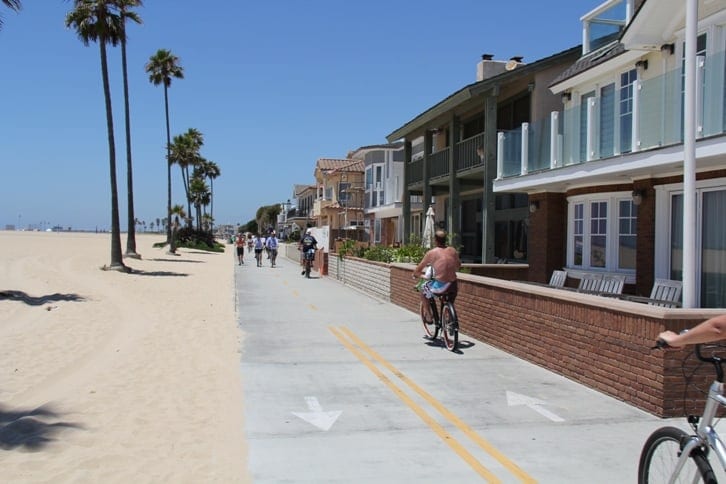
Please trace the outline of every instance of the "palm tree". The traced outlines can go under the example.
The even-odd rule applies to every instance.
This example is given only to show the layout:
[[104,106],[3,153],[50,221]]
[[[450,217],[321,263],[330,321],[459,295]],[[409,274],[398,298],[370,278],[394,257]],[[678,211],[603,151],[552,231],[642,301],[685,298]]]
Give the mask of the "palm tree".
[[[171,220],[171,165],[169,153],[171,145],[169,121],[168,96],[168,89],[171,84],[173,78],[183,79],[183,69],[179,64],[179,58],[166,49],[159,49],[155,54],[151,56],[149,61],[146,65],[145,70],[149,75],[150,82],[155,85],[164,84],[164,90],[166,129],[167,163],[167,178],[168,190],[167,209],[168,219]],[[171,224],[167,225],[167,240],[170,244],[170,251],[173,252],[175,248],[173,244],[171,229]]]
[[196,129],[190,128],[186,133],[174,136],[169,153],[169,158],[170,164],[176,164],[180,167],[185,194],[187,199],[187,211],[191,214],[190,184],[189,167],[197,167],[203,159],[198,152],[203,144],[203,135]]
[[140,255],[136,252],[135,227],[133,223],[134,219],[133,180],[130,117],[128,85],[127,62],[126,42],[127,40],[126,31],[126,21],[130,20],[138,24],[142,22],[138,14],[129,9],[142,6],[142,0],[114,0],[118,8],[121,24],[121,33],[120,38],[122,61],[122,67],[124,98],[125,116],[126,151],[127,171],[128,229],[127,239],[126,256],[140,258]]
[[172,215],[174,215],[174,219],[173,222],[168,224],[170,228],[169,229],[172,233],[170,245],[170,252],[175,254],[176,250],[176,241],[175,239],[176,235],[175,233],[178,228],[180,224],[180,218],[184,220],[187,216],[182,205],[176,204],[171,208],[170,212],[170,220]]
[[192,177],[190,185],[190,198],[194,205],[197,219],[197,230],[201,231],[202,227],[202,206],[207,204],[210,196],[209,189],[204,181],[204,179],[200,177]]
[[213,203],[214,196],[213,183],[214,179],[215,179],[221,175],[220,167],[214,162],[209,160],[204,160],[200,165],[201,169],[203,173],[210,181],[210,220],[212,224],[210,224],[210,232],[213,232]]
[[[22,7],[20,0],[1,0],[3,4],[9,8],[14,11],[19,11]],[[0,16],[0,30],[2,27],[2,19]]]
[[100,50],[101,65],[106,114],[110,172],[112,220],[111,225],[111,258],[110,269],[119,270],[128,270],[123,263],[120,238],[119,208],[118,203],[116,172],[116,160],[112,108],[108,70],[106,44],[117,45],[119,41],[121,19],[113,10],[113,3],[109,0],[75,0],[73,10],[67,14],[65,21],[66,27],[73,27],[82,43],[87,46],[92,42],[98,42]]

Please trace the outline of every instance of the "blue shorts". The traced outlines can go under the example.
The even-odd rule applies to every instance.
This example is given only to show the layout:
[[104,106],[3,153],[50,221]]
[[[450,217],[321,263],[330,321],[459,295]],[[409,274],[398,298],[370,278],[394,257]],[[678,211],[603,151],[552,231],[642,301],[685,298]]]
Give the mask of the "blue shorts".
[[451,292],[455,298],[457,288],[455,282],[444,282],[436,280],[430,280],[425,283],[422,288],[422,292],[426,298],[430,299],[437,295],[446,293]]

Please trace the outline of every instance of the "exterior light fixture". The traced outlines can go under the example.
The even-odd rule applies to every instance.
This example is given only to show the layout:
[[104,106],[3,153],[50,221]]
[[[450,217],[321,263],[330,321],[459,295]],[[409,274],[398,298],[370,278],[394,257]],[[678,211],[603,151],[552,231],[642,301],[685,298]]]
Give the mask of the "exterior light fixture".
[[570,91],[566,91],[561,94],[561,99],[563,103],[565,103],[571,101],[572,97],[572,93]]
[[635,63],[635,67],[639,69],[646,70],[648,69],[648,60],[642,59],[644,60],[640,60]]
[[632,202],[635,206],[639,206],[641,204],[644,197],[644,191],[642,190],[637,189],[632,191]]
[[669,43],[661,45],[660,50],[663,55],[673,55],[675,50],[675,45],[672,43]]
[[529,209],[530,213],[534,213],[539,210],[539,201],[535,200],[536,201],[531,201],[529,205]]

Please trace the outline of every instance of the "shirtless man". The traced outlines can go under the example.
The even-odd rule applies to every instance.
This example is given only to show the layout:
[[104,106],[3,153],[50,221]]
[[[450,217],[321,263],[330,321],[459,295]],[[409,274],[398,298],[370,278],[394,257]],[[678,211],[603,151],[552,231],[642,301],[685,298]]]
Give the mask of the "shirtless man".
[[[457,292],[457,279],[456,272],[461,266],[461,262],[457,251],[452,247],[446,247],[446,240],[447,234],[445,230],[441,229],[435,232],[435,247],[426,252],[422,260],[416,267],[413,272],[413,279],[420,278],[429,264],[433,269],[433,280],[427,283],[431,293],[435,294],[448,293],[451,301],[455,300]],[[429,319],[433,319],[426,295],[427,291],[421,290],[421,296],[424,309]]]

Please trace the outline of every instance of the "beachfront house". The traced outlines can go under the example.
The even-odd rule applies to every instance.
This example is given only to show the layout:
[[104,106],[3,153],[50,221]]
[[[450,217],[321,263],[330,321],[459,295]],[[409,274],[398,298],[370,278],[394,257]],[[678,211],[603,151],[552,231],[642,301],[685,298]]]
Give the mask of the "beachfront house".
[[[722,2],[699,1],[696,49],[695,143],[696,219],[684,218],[684,150],[685,20],[685,2],[674,0],[632,2],[611,0],[583,16],[584,41],[580,58],[550,83],[551,91],[563,100],[564,107],[498,133],[497,174],[493,184],[494,193],[527,193],[531,210],[529,233],[530,239],[528,260],[531,280],[546,281],[553,270],[565,268],[577,280],[587,273],[623,274],[631,292],[647,296],[656,278],[682,280],[683,224],[696,230],[696,307],[726,307],[726,224],[722,223],[726,200],[726,101],[724,52],[726,48],[726,5]],[[532,143],[539,132],[541,143]]]
[[[388,142],[404,141],[403,239],[408,240],[410,234],[418,234],[429,206],[433,206],[437,225],[445,227],[454,236],[454,244],[460,247],[461,259],[468,262],[528,261],[528,233],[529,201],[525,190],[493,192],[492,185],[497,173],[497,133],[514,129],[561,108],[560,96],[552,93],[549,88],[550,83],[580,56],[579,46],[531,63],[525,63],[520,56],[504,61],[485,53],[478,64],[476,81],[455,92],[387,135]],[[548,138],[538,131],[528,133],[534,145],[545,144]]]
[[348,158],[362,160],[365,165],[365,181],[363,194],[364,226],[370,245],[383,245],[388,246],[400,244],[404,235],[401,221],[402,213],[403,183],[403,143],[398,143],[367,146],[361,147],[348,154]]
[[328,226],[331,239],[348,239],[363,240],[367,238],[364,230],[363,213],[364,170],[364,161],[349,158],[338,159],[321,158],[317,160],[314,173],[317,193],[313,205],[312,216],[316,221],[316,227]]

